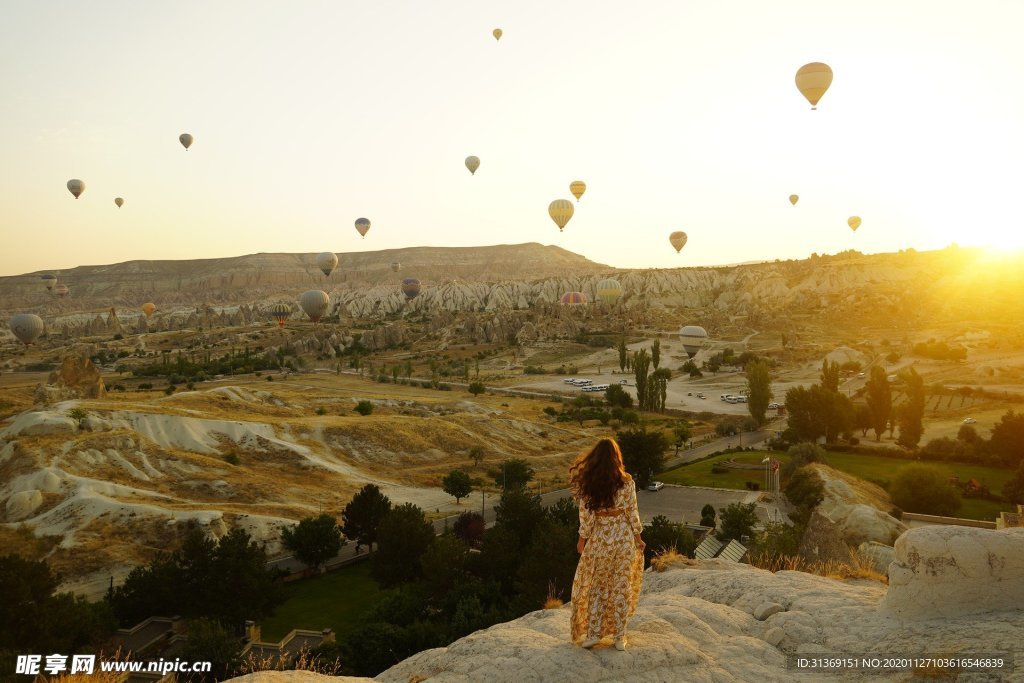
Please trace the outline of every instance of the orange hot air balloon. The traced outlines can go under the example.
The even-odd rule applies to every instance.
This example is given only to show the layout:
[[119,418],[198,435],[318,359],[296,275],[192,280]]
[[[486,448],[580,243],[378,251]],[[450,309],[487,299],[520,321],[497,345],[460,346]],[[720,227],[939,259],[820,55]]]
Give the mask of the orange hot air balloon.
[[154,313],[157,308],[155,304],[151,303],[146,303],[142,306],[142,310],[146,317],[148,318]]
[[833,78],[833,73],[830,67],[826,64],[818,62],[803,65],[798,71],[795,78],[796,86],[812,106],[812,110],[816,108],[818,102],[831,85]]

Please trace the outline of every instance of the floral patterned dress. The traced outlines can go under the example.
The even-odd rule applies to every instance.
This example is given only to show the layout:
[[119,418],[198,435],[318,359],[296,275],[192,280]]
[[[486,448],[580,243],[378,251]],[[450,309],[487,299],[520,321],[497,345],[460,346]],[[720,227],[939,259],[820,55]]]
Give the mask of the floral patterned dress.
[[621,637],[625,635],[627,620],[634,614],[640,594],[644,563],[643,554],[636,546],[634,538],[643,528],[639,516],[634,482],[630,479],[617,491],[612,508],[595,511],[588,510],[582,501],[578,501],[580,522],[579,535],[587,540],[576,570],[572,592],[573,611],[571,625],[571,640],[577,644],[585,638]]

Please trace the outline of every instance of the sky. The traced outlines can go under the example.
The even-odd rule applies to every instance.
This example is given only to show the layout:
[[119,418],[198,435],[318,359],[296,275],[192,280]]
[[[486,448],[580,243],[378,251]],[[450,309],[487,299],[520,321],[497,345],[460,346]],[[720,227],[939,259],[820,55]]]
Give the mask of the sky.
[[[555,245],[619,268],[702,266],[857,250],[867,253],[963,246],[1024,247],[1019,205],[1024,151],[1024,4],[1018,0],[752,0],[608,2],[589,0],[488,0],[260,1],[90,2],[4,0],[0,34],[0,275],[133,260],[211,258],[262,252],[349,252],[420,246],[463,246],[536,242]],[[832,66],[833,84],[814,112],[793,83],[798,67],[817,60]],[[563,233],[549,219],[546,208],[580,178],[588,188]],[[667,240],[671,231],[685,230],[690,240],[678,255]],[[64,186],[71,177],[85,180],[87,190],[76,201]],[[353,222],[365,215],[374,225],[361,239]],[[482,159],[475,177],[462,164],[469,154]],[[186,131],[196,139],[187,152],[177,140]],[[846,226],[851,214],[864,219],[856,234]]]

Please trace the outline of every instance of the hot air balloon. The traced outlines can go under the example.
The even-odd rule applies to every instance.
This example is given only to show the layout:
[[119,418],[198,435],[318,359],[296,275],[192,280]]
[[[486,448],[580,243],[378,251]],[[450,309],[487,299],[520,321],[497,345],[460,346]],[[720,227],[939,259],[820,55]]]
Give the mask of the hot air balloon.
[[671,232],[669,240],[674,249],[679,253],[686,243],[688,238],[686,233],[681,231]]
[[420,295],[421,287],[419,280],[415,278],[406,278],[402,280],[401,290],[409,301]]
[[465,160],[465,165],[469,171],[470,170],[471,174],[475,175],[475,171],[479,168],[480,164],[480,159],[475,156],[468,156]]
[[57,284],[53,290],[56,295],[63,298],[68,295],[70,290],[66,285],[62,284]]
[[615,303],[621,296],[622,292],[622,288],[620,284],[617,280],[608,278],[599,281],[595,287],[595,292],[597,297],[602,303],[610,305]]
[[12,317],[9,322],[9,327],[17,339],[27,346],[35,342],[38,337],[44,332],[44,325],[43,321],[39,316],[32,314],[17,314]]
[[329,276],[338,263],[338,257],[333,252],[323,252],[318,255],[316,261],[318,268],[322,271],[325,276]]
[[120,197],[118,197],[113,200],[115,204],[118,208],[122,207],[124,203],[124,199]]
[[367,233],[371,226],[371,223],[369,219],[361,217],[355,221],[355,226],[360,235],[365,238],[366,233]]
[[848,220],[848,224],[851,229],[855,232],[860,226],[862,221],[860,217],[856,216],[851,216]]
[[561,199],[553,200],[549,205],[549,215],[561,231],[572,217],[574,213],[574,209],[572,204],[569,200]]
[[704,341],[708,336],[706,330],[699,326],[689,325],[681,328],[679,334],[688,357],[692,359],[704,345]]
[[492,34],[496,40],[500,40],[501,36],[502,38],[503,33],[502,29],[498,28],[495,28],[492,32]]
[[827,64],[816,62],[803,65],[798,71],[795,78],[796,86],[812,106],[812,110],[816,109],[816,105],[828,89],[833,79],[833,72]]
[[392,271],[395,272],[399,272],[401,268],[401,264],[400,263],[396,261],[397,262],[392,262],[390,265]]
[[155,311],[157,307],[154,303],[149,302],[144,304],[141,309],[147,318],[151,317],[151,316]]
[[318,322],[328,309],[330,304],[330,300],[328,294],[321,290],[309,290],[299,295],[299,304],[303,310],[314,323]]
[[586,184],[580,180],[575,180],[570,185],[570,189],[571,193],[575,196],[578,202],[586,190]]
[[796,205],[799,199],[799,195],[793,194],[789,196],[789,200],[792,205]]
[[187,151],[193,142],[193,136],[188,133],[184,133],[179,136],[179,140],[186,150]]
[[587,304],[586,296],[581,292],[566,292],[560,298],[560,303],[567,305],[576,305]]
[[45,288],[46,286],[47,291],[51,291],[56,283],[57,279],[56,275],[50,274],[43,274],[40,279],[43,281]]
[[67,188],[76,199],[85,191],[85,184],[82,180],[76,179],[71,179],[66,183]]
[[270,316],[275,319],[279,327],[280,328],[284,328],[285,324],[291,313],[291,307],[285,303],[278,303],[271,306],[270,311]]

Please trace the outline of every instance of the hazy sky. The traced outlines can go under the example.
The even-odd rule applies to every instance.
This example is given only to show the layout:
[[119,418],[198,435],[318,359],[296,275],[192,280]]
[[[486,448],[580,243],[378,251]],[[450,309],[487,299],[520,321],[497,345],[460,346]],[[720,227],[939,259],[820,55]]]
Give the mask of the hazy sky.
[[[868,252],[964,245],[1024,246],[1020,204],[1024,142],[1024,3],[1019,0],[750,0],[609,2],[590,0],[461,0],[108,2],[4,0],[0,22],[0,275],[137,259],[220,257],[258,252],[362,251],[421,245],[460,246],[533,241],[556,245],[617,267],[674,267],[796,257],[855,248]],[[812,60],[831,64],[835,81],[814,112],[793,85],[796,69]],[[577,177],[589,187],[561,235],[546,211]],[[672,230],[687,231],[690,241],[678,256],[666,240]],[[88,189],[77,202],[64,187],[69,178],[82,178]],[[352,224],[361,215],[374,223],[364,240]],[[475,177],[462,164],[471,153],[482,159]],[[851,213],[864,218],[856,235],[845,224]],[[177,142],[183,131],[196,137],[188,153]]]

